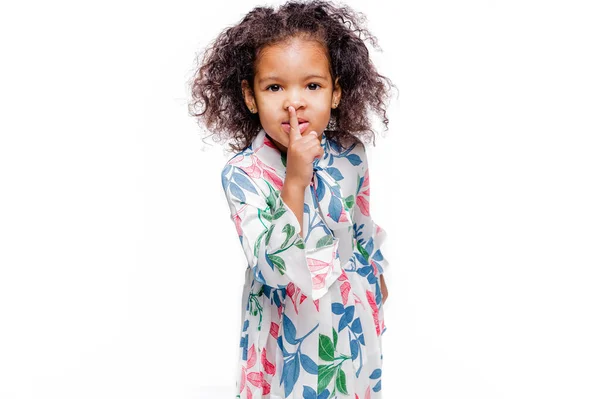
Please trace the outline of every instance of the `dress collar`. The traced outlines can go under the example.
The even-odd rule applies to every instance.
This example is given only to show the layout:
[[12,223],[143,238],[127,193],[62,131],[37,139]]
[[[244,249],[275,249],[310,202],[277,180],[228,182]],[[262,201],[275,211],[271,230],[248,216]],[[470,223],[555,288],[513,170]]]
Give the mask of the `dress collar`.
[[[261,162],[274,169],[277,174],[283,178],[286,174],[286,154],[282,153],[275,145],[273,141],[266,133],[264,129],[261,129],[253,141],[251,145],[252,152],[258,157]],[[332,149],[331,143],[327,138],[326,132],[323,132],[321,138],[320,144],[324,151],[324,155],[320,158],[316,158],[313,162],[313,171],[324,169],[329,160]]]

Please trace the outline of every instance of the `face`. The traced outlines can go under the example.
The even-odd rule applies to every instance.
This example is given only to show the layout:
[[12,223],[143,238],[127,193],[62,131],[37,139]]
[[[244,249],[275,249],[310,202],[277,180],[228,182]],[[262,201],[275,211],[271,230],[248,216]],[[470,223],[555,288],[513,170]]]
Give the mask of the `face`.
[[289,142],[289,133],[284,130],[284,123],[289,123],[290,119],[288,107],[293,106],[296,110],[299,123],[303,120],[308,121],[308,126],[303,135],[315,130],[320,138],[330,119],[331,109],[338,105],[341,97],[341,89],[337,80],[332,82],[326,50],[321,43],[294,37],[291,41],[266,47],[260,53],[255,68],[254,84],[251,89],[245,79],[242,84],[245,102],[250,110],[258,113],[262,127],[278,148],[285,153]]

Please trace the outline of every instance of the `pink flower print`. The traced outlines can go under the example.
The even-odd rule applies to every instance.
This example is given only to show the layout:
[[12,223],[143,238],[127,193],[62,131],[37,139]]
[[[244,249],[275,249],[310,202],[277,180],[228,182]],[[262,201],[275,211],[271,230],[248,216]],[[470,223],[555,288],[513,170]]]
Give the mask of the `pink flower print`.
[[253,344],[250,349],[249,352],[249,356],[247,362],[247,369],[249,369],[253,368],[256,363],[257,358],[256,351],[254,344]]
[[307,258],[307,261],[309,269],[313,275],[312,278],[312,283],[313,289],[320,289],[325,287],[325,279],[329,272],[333,267],[333,262],[325,262],[318,259],[312,258]]
[[367,290],[366,295],[367,293],[367,299],[372,310],[373,317],[377,335],[380,336],[381,332],[379,320],[379,314],[374,295],[371,290]]
[[264,163],[257,157],[253,157],[253,164],[255,159],[258,167],[262,172],[262,177],[274,186],[279,190],[281,190],[283,186],[283,182],[276,173],[274,168]]
[[241,169],[249,176],[253,178],[258,178],[262,177],[262,171],[256,161],[257,157],[251,157],[252,163],[250,166],[240,166],[240,170]]
[[342,281],[343,282],[340,287],[340,292],[342,296],[342,301],[344,306],[347,305],[348,298],[350,290],[351,290],[351,286],[348,280],[347,274],[346,274],[345,270],[342,269],[342,274],[338,277],[338,281]]
[[340,293],[341,291],[343,305],[346,306],[348,301],[349,293],[351,289],[351,286],[349,282],[347,281],[345,281],[340,287]]
[[368,168],[365,173],[363,181],[356,198],[356,202],[362,214],[366,216],[370,216],[369,197],[370,196],[369,177]]
[[240,154],[238,154],[228,162],[228,164],[233,165],[233,164],[241,162],[244,158],[244,155]]
[[263,368],[267,374],[271,375],[275,375],[276,370],[276,366],[272,363],[268,361],[267,356],[266,348],[263,348],[261,357],[261,361]]
[[[243,234],[241,226],[241,219],[239,216],[239,212],[234,215],[234,221],[237,233],[239,237],[242,237]],[[241,209],[240,212],[242,211]]]
[[271,322],[270,333],[271,336],[276,339],[278,338],[279,326],[279,325],[273,322]]
[[291,300],[294,306],[297,315],[299,313],[298,308],[298,297],[299,299],[301,293],[300,289],[296,287],[293,283],[290,282],[287,286],[286,289],[287,296],[290,297]]

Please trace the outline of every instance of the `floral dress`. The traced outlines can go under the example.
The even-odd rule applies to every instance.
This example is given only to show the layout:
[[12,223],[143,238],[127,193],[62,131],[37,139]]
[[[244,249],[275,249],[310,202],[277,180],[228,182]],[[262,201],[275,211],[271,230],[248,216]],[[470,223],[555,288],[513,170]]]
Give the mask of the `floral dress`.
[[369,172],[364,144],[358,141],[345,151],[323,133],[320,141],[325,154],[313,162],[314,176],[304,193],[303,238],[300,234],[300,224],[295,214],[281,198],[281,191],[286,172],[286,156],[279,151],[265,131],[261,130],[249,146],[232,157],[222,170],[222,185],[247,263],[243,294],[239,362],[236,387],[237,398],[258,399],[264,398],[277,399],[291,398],[312,399],[344,398],[357,399],[381,399],[382,390],[382,335],[385,329],[379,276],[384,272],[388,263],[380,250],[387,233],[369,217]]

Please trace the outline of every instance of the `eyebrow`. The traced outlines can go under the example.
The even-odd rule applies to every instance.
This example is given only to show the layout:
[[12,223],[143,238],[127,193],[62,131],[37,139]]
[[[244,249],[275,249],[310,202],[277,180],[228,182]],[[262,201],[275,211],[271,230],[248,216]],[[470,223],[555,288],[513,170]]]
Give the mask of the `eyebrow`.
[[[259,84],[261,84],[266,81],[271,80],[281,80],[278,76],[274,75],[269,75],[264,77],[259,80]],[[325,80],[327,80],[328,79],[324,76],[317,74],[312,74],[304,77],[304,79],[317,78]]]

